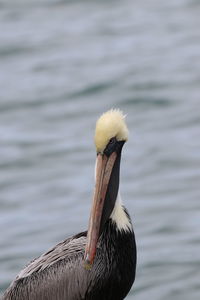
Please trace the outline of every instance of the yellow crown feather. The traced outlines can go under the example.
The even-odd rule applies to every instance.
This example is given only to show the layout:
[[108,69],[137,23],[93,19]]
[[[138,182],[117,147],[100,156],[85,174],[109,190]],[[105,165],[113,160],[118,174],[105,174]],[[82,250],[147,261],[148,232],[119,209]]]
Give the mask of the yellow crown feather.
[[95,143],[97,152],[103,152],[107,145],[110,139],[114,137],[119,141],[127,141],[128,139],[128,130],[127,126],[125,122],[125,115],[118,109],[112,109],[102,114],[98,120],[97,119],[95,134]]

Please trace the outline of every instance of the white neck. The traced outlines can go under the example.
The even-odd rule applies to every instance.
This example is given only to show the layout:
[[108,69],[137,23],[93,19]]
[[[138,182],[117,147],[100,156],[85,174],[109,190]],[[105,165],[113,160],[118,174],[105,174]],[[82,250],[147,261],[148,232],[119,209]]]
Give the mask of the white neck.
[[122,205],[120,194],[118,191],[118,194],[114,208],[110,217],[112,220],[116,225],[119,231],[123,231],[127,232],[128,231],[133,231],[131,222],[129,219]]

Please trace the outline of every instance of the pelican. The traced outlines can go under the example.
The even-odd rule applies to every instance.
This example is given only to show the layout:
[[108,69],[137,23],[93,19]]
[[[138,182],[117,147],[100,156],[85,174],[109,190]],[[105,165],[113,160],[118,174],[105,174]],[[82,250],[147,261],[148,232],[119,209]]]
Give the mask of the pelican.
[[136,246],[133,228],[130,217],[126,209],[122,204],[119,193],[119,181],[121,152],[124,144],[128,139],[128,130],[125,121],[125,117],[121,111],[116,109],[112,109],[101,115],[96,124],[95,137],[95,143],[97,155],[95,169],[95,187],[92,202],[92,206],[89,220],[88,231],[82,232],[67,239],[61,242],[44,254],[30,262],[17,276],[2,296],[2,300],[120,300],[124,299],[130,290],[135,279],[136,261]]

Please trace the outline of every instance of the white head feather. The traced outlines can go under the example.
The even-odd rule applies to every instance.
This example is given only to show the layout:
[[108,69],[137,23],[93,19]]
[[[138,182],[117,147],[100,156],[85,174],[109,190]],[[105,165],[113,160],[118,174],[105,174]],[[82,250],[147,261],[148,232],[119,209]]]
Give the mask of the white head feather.
[[95,134],[95,143],[97,152],[103,152],[107,145],[110,139],[114,137],[119,141],[127,141],[128,139],[128,129],[125,122],[125,117],[122,112],[118,109],[112,109],[99,116],[101,117],[97,120]]

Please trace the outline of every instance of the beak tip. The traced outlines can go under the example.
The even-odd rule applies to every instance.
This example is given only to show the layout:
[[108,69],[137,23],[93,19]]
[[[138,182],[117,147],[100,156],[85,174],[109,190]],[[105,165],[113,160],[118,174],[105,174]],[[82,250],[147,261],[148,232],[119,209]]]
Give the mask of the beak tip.
[[92,264],[89,259],[88,255],[87,255],[85,260],[84,263],[84,268],[87,270],[91,270],[92,266]]

